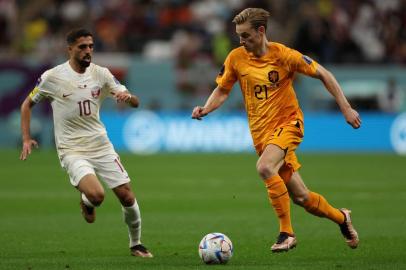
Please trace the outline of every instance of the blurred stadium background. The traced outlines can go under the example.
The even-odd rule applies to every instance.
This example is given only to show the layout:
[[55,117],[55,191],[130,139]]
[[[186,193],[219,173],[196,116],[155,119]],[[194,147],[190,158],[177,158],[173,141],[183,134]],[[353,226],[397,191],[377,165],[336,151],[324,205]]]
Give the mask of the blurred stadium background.
[[[231,269],[378,269],[405,269],[404,249],[406,241],[404,209],[405,188],[406,120],[406,1],[402,0],[222,0],[149,0],[40,0],[34,1],[0,0],[0,181],[0,269],[133,269],[136,263],[137,269],[198,269],[202,266],[197,255],[197,246],[202,236],[211,231],[220,231],[230,236],[235,246],[235,256],[230,263]],[[292,207],[294,222],[300,245],[295,251],[278,256],[270,255],[269,248],[277,233],[277,222],[267,201],[266,193],[255,170],[256,161],[238,85],[222,108],[202,121],[191,121],[190,114],[194,105],[202,105],[215,85],[214,79],[230,49],[239,45],[231,20],[242,8],[255,6],[270,10],[272,15],[269,30],[271,39],[295,48],[319,61],[335,74],[351,103],[360,111],[363,122],[362,129],[354,130],[346,124],[333,100],[317,80],[297,76],[296,91],[305,114],[305,139],[299,150],[299,158],[304,166],[301,172],[308,186],[321,193],[335,206],[352,208],[353,218],[361,237],[361,247],[354,251],[346,247],[335,225],[310,216],[298,207]],[[143,212],[143,239],[157,257],[149,262],[128,257],[125,229],[120,216],[119,205],[111,193],[98,211],[98,222],[91,226],[84,223],[79,213],[77,192],[69,186],[67,176],[59,166],[54,148],[51,112],[45,101],[33,109],[32,134],[41,145],[26,163],[17,161],[21,146],[19,106],[31,90],[40,74],[49,68],[66,61],[65,33],[73,27],[86,27],[93,32],[96,44],[94,62],[109,68],[121,82],[141,98],[141,107],[136,110],[125,109],[110,101],[105,102],[101,115],[111,138],[133,180],[135,190]]]
[[[231,20],[236,13],[245,7],[254,6],[270,10],[272,15],[269,29],[271,40],[284,43],[312,57],[333,71],[351,102],[361,113],[364,121],[363,128],[355,132],[346,126],[333,100],[318,81],[298,76],[296,82],[297,94],[305,114],[306,138],[300,151],[369,151],[406,153],[406,117],[401,115],[406,109],[406,78],[405,74],[406,50],[406,0],[348,0],[344,1],[324,0],[298,1],[293,0],[255,1],[226,0],[222,1],[208,0],[191,1],[173,0],[156,1],[106,0],[48,0],[30,1],[0,0],[0,129],[0,146],[13,147],[20,144],[19,127],[19,106],[43,71],[66,60],[65,34],[73,27],[87,27],[93,32],[96,44],[94,62],[109,67],[119,80],[141,98],[141,108],[135,112],[119,108],[111,101],[104,105],[102,116],[113,142],[118,150],[153,153],[163,151],[187,152],[192,151],[253,151],[246,123],[241,96],[238,85],[221,111],[201,123],[190,121],[189,116],[192,108],[203,103],[215,85],[214,80],[228,52],[239,43]],[[44,104],[34,110],[32,133],[44,147],[54,147],[49,105]]]

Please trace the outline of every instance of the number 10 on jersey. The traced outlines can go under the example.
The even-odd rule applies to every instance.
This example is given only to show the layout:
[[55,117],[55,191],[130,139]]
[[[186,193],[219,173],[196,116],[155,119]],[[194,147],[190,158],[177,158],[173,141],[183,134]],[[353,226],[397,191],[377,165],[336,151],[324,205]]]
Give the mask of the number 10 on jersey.
[[92,113],[91,112],[90,100],[83,100],[85,101],[80,101],[78,102],[79,108],[79,112],[80,116],[88,116]]

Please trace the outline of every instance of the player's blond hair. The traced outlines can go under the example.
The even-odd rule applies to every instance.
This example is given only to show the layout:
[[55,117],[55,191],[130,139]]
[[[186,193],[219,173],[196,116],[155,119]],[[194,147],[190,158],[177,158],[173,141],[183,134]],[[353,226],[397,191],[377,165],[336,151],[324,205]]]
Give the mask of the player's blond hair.
[[254,29],[258,29],[258,27],[263,26],[266,30],[267,26],[268,18],[270,17],[270,13],[267,11],[261,8],[246,8],[237,15],[234,18],[232,22],[236,24],[242,24],[248,21]]

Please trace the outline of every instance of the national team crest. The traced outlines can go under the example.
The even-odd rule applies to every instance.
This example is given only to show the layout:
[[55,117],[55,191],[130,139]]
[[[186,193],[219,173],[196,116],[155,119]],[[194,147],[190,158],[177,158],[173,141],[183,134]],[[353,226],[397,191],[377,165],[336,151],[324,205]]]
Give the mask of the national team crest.
[[92,97],[96,99],[100,96],[101,92],[101,89],[97,87],[97,88],[92,89],[91,92]]
[[279,80],[279,73],[277,71],[273,70],[268,73],[268,78],[270,82],[274,84],[278,82]]

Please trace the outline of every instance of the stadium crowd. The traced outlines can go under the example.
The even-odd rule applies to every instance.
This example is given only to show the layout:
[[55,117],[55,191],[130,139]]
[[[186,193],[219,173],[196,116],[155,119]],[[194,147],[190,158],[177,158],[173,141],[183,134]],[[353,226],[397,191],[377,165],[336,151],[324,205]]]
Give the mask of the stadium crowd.
[[199,55],[205,55],[213,59],[215,63],[221,63],[229,49],[237,44],[231,19],[241,9],[250,6],[261,7],[271,11],[272,17],[270,30],[272,39],[286,44],[314,57],[322,63],[404,63],[406,59],[406,0],[277,0],[193,0],[189,1],[183,0],[44,0],[32,1],[0,0],[0,40],[1,56],[34,54],[41,57],[52,57],[52,52],[64,52],[64,35],[71,27],[86,26],[96,34],[97,51],[143,53],[147,56],[156,57],[179,57],[179,65],[184,65],[184,60]]
[[[406,0],[207,0],[42,0],[32,1],[0,0],[0,56],[5,66],[8,59],[12,63],[19,59],[31,59],[42,65],[25,86],[18,89],[19,93],[24,93],[32,86],[34,78],[51,65],[63,58],[66,52],[65,34],[72,28],[85,27],[94,33],[95,52],[139,54],[144,59],[173,61],[175,67],[174,74],[175,94],[170,98],[180,100],[178,109],[189,108],[194,99],[206,97],[214,86],[214,79],[229,51],[239,43],[232,20],[237,13],[247,7],[261,7],[271,12],[271,19],[268,36],[273,40],[294,48],[324,64],[375,65],[401,65],[406,62]],[[372,105],[362,100],[359,108],[397,112],[405,99],[397,97],[403,95],[393,79],[395,91],[382,91],[385,98],[373,97]],[[0,115],[11,113],[17,106],[13,93],[0,96]],[[167,107],[161,102],[154,99],[147,102],[150,108],[161,109]],[[233,109],[242,109],[241,100],[229,106]],[[120,79],[125,79],[119,74],[115,74]],[[402,101],[397,105],[392,105],[396,101]]]

